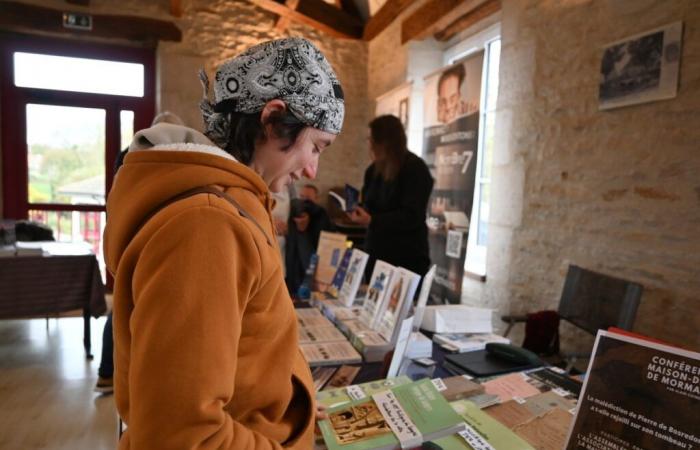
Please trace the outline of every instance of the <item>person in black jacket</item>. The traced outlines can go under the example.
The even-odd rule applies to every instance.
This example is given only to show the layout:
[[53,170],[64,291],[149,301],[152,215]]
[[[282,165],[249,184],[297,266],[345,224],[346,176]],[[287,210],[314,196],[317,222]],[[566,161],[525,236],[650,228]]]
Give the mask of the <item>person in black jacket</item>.
[[399,118],[391,115],[384,115],[376,118],[369,123],[369,144],[372,163],[365,172],[362,190],[362,205],[354,209],[349,216],[352,222],[368,226],[365,248],[370,257],[367,273],[371,273],[375,260],[380,259],[393,265],[403,267],[423,276],[429,268],[430,262],[426,218],[428,201],[433,187],[434,181],[425,162],[407,149],[407,138]]
[[285,252],[286,284],[292,298],[296,298],[299,287],[302,283],[312,254],[316,252],[321,231],[333,231],[334,228],[324,208],[308,199],[292,199],[290,206],[290,215],[288,220]]

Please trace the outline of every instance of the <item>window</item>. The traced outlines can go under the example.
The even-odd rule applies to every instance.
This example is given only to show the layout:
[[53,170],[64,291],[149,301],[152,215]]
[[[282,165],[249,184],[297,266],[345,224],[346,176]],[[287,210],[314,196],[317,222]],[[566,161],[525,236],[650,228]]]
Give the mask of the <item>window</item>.
[[467,256],[465,262],[465,271],[482,276],[486,274],[486,251],[488,239],[488,224],[491,194],[491,176],[494,147],[496,106],[498,91],[498,77],[500,54],[500,26],[496,25],[470,38],[455,45],[447,50],[444,55],[444,64],[449,65],[481,49],[485,52],[482,81],[477,166],[474,196],[467,247]]
[[154,115],[154,49],[132,48],[92,44],[36,37],[1,35],[0,40],[0,84],[2,157],[3,217],[10,219],[31,219],[51,226],[56,240],[88,242],[103,266],[101,238],[105,223],[105,200],[112,181],[115,156],[130,141],[135,131],[148,125]]
[[16,87],[23,87],[102,94],[144,97],[144,64],[129,63],[114,61],[20,52],[14,52],[14,79]]

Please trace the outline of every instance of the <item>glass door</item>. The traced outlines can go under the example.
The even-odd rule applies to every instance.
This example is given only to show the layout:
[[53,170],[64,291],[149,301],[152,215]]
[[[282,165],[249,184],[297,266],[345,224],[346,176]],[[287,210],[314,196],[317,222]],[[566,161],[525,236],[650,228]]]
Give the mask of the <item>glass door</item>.
[[10,39],[0,36],[2,83],[0,87],[3,114],[2,119],[3,217],[13,219],[29,219],[52,228],[56,241],[88,242],[103,267],[101,239],[105,223],[105,204],[114,173],[114,161],[119,151],[128,145],[135,130],[149,125],[154,113],[153,89],[154,83],[153,50],[135,49],[48,41],[35,38]]

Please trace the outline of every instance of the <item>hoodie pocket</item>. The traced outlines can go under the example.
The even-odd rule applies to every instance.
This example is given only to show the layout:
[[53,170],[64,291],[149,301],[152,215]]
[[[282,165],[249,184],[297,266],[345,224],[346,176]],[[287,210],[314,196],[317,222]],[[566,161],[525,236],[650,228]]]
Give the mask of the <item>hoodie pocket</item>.
[[[312,383],[309,369],[299,349],[299,351],[294,366],[292,376],[292,382],[294,390],[293,398],[289,408],[290,415],[297,425],[290,436],[282,445],[287,448],[312,448],[313,444],[313,435],[315,415],[315,406],[314,395],[311,390]],[[308,443],[303,441],[308,439]]]

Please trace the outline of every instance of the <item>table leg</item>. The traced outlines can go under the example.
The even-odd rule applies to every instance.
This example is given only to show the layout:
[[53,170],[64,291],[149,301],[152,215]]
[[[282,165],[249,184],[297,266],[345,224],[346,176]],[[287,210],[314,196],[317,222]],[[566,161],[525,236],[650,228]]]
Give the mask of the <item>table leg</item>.
[[83,314],[84,324],[84,345],[86,352],[86,357],[88,360],[92,360],[93,356],[91,353],[91,333],[90,324],[91,320],[89,308],[84,308]]

